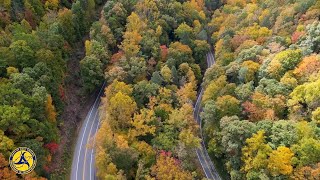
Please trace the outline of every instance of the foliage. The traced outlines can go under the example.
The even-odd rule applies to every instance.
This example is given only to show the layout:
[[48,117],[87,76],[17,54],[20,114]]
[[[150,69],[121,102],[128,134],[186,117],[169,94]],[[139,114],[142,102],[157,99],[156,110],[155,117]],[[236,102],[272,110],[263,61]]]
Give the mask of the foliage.
[[215,64],[205,72],[203,85],[204,91],[202,100],[203,112],[202,112],[204,135],[209,152],[222,163],[232,179],[316,179],[318,175],[318,144],[319,136],[317,132],[319,123],[319,57],[319,21],[315,12],[320,10],[319,3],[313,0],[306,1],[223,1],[221,6],[213,12],[211,20],[207,25],[215,48]]
[[152,171],[151,173],[156,177],[154,178],[167,180],[174,179],[192,179],[192,177],[190,173],[183,171],[179,165],[179,161],[175,159],[172,157],[166,155],[160,154],[158,158],[157,159],[157,163],[152,167]]
[[[60,116],[64,106],[64,81],[67,76],[66,71],[66,66],[70,51],[79,47],[75,44],[80,41],[87,32],[94,15],[95,2],[91,0],[87,2],[83,1],[72,1],[48,0],[44,1],[36,0],[26,0],[22,1],[0,0],[0,45],[0,92],[1,96],[0,101],[0,107],[1,115],[0,119],[1,153],[1,163],[5,163],[6,165],[1,165],[1,175],[0,179],[16,179],[20,178],[29,179],[46,179],[40,176],[49,177],[48,168],[53,151],[49,151],[44,147],[51,143],[59,141],[58,129],[58,125],[63,125]],[[3,158],[2,155],[7,159],[10,151],[19,146],[25,146],[31,148],[37,155],[38,163],[35,171],[28,175],[16,177],[7,167],[7,163]],[[64,173],[58,170],[57,173]]]
[[84,86],[87,91],[92,92],[95,88],[97,85],[101,84],[102,78],[103,78],[102,65],[101,61],[98,59],[93,55],[89,56],[87,56],[82,60],[80,62],[81,75],[82,77]]

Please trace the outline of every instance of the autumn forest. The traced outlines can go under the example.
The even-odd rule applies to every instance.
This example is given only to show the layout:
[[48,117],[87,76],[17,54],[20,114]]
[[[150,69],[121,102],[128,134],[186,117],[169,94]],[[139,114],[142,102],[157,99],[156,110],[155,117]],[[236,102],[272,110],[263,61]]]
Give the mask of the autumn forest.
[[[320,178],[320,0],[0,0],[0,179],[24,179],[29,180],[70,179],[72,158],[80,129],[93,101],[102,86],[103,92],[99,109],[99,125],[93,142],[85,147],[94,150],[95,177],[100,180],[124,180],[128,179],[157,180],[199,180],[209,178],[196,151],[203,145],[221,179],[242,180],[276,179],[280,180],[316,180]],[[10,154],[16,147],[30,147],[37,156],[37,165],[34,171],[25,175],[19,175],[12,171],[8,163]],[[200,100],[200,125],[195,117],[195,103]],[[209,65],[208,52],[213,53],[214,61]]]

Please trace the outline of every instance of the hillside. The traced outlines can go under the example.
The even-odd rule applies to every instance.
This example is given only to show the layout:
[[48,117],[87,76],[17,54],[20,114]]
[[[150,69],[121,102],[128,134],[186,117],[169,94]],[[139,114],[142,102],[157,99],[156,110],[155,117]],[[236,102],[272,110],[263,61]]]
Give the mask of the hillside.
[[[196,149],[206,148],[216,167],[206,169],[218,169],[221,178],[237,180],[269,179],[318,180],[320,176],[320,0],[129,0],[0,0],[0,179],[36,179],[69,179],[73,152],[79,165],[89,158],[88,176],[100,179],[145,179],[170,180],[174,179],[191,180],[208,178]],[[12,151],[19,147],[28,147],[35,152],[37,159],[36,169],[27,175],[16,174],[9,166],[9,157]],[[75,163],[77,177],[87,177]],[[91,125],[81,131],[82,127],[90,121]],[[98,95],[97,90],[103,83],[102,90]],[[80,146],[76,145],[76,138],[80,139]],[[85,155],[79,159],[82,149]]]
[[69,96],[70,84],[75,85],[78,93],[82,83],[79,78],[70,83],[71,77],[80,72],[70,72],[69,68],[75,68],[69,64],[80,63],[75,54],[81,49],[82,40],[87,34],[92,22],[95,18],[95,8],[101,4],[100,0],[79,1],[57,0],[0,0],[0,140],[0,156],[1,162],[0,179],[19,179],[23,176],[15,174],[8,166],[8,161],[11,151],[18,147],[27,147],[33,150],[37,157],[37,163],[35,171],[22,177],[27,179],[39,179],[55,177],[51,174],[65,174],[64,166],[61,162],[67,148],[64,146],[70,146],[72,142],[66,142],[65,138],[71,140],[76,127],[79,122],[72,113],[78,113],[79,109],[73,108],[72,112],[66,110],[70,107],[71,98],[78,98],[77,103],[84,101],[78,97],[82,94],[73,94],[73,97]]
[[232,179],[316,179],[320,177],[319,171],[320,153],[319,125],[320,85],[320,24],[319,20],[320,10],[320,2],[315,0],[301,1],[255,1],[227,0],[222,7],[214,11],[209,27],[213,32],[211,37],[215,45],[216,65],[209,69],[204,76],[204,84],[205,90],[203,100],[204,111],[202,115],[205,122],[204,127],[209,150],[212,156],[223,162]]

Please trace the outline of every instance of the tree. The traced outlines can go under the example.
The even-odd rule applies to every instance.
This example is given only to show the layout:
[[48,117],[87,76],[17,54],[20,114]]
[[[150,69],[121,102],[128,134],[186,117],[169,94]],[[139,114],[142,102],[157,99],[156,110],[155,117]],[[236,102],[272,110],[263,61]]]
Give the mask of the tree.
[[14,53],[7,47],[1,47],[0,50],[0,72],[3,74],[5,72],[5,68],[8,66],[13,67],[11,66],[16,66],[16,65],[14,58]]
[[165,81],[169,83],[172,81],[172,74],[170,73],[172,73],[170,69],[166,64],[164,67],[162,67],[160,72]]
[[81,76],[83,83],[85,89],[89,92],[93,91],[97,85],[98,85],[102,82],[103,76],[102,64],[100,60],[98,60],[95,56],[91,55],[92,56],[87,56],[83,59],[80,62],[80,68]]
[[104,17],[109,25],[109,26],[117,41],[120,42],[121,38],[123,34],[122,34],[124,30],[124,26],[126,22],[126,19],[128,15],[128,13],[122,2],[109,1],[105,4],[104,9]]
[[[139,152],[140,156],[142,156],[138,165],[138,168],[136,176],[140,177],[139,176],[139,172],[138,174],[139,168],[139,166],[143,165],[147,167],[149,167],[153,164],[155,163],[156,159],[156,152],[153,147],[144,141],[139,141],[133,144],[134,148]],[[142,170],[143,172],[146,170]],[[146,174],[141,174],[144,175]],[[139,165],[140,164],[142,165]]]
[[14,61],[17,68],[18,66],[20,70],[21,69],[27,67],[33,67],[35,64],[34,51],[27,45],[26,41],[20,40],[13,42],[9,47],[11,52],[13,53],[15,59]]
[[308,25],[307,28],[307,35],[299,42],[299,46],[302,48],[303,52],[304,55],[308,55],[314,52],[315,53],[319,53],[320,51],[320,40],[318,35],[317,37],[317,32],[318,32],[320,28],[320,24],[319,21],[314,21],[313,23]]
[[29,76],[28,74],[24,73],[15,73],[10,77],[13,87],[19,89],[26,94],[27,94],[31,95],[32,91],[32,87],[31,89],[30,86],[35,84],[35,83],[34,79]]
[[18,178],[15,172],[11,170],[8,166],[9,163],[3,155],[4,154],[0,153],[0,178],[5,180],[7,179],[18,180]]
[[236,89],[235,88],[235,93],[238,99],[243,101],[248,100],[248,99],[252,94],[254,90],[254,83],[255,82],[251,81],[245,84],[238,85]]
[[71,24],[74,24],[74,28],[76,33],[76,38],[78,39],[82,38],[81,37],[85,32],[88,26],[88,22],[86,20],[85,16],[85,12],[83,8],[84,5],[82,1],[78,1],[74,3],[73,2],[71,10],[74,15],[72,19],[73,23]]
[[255,132],[256,126],[255,124],[246,120],[242,120],[241,122],[237,116],[227,117],[227,116],[223,118],[222,118],[220,122],[221,134],[221,144],[223,148],[223,150],[227,158],[227,161],[231,168],[235,170],[240,170],[241,164],[241,150],[244,145],[245,147],[245,141],[246,139],[251,137],[253,132]]
[[151,175],[155,177],[157,179],[169,180],[174,179],[180,179],[191,180],[192,178],[192,174],[187,171],[183,170],[178,160],[166,155],[161,154],[157,157],[157,161],[156,163],[151,169]]
[[[147,31],[143,33],[142,39],[140,45],[141,43],[141,52],[146,56],[149,58],[153,57],[158,59],[159,56],[160,58],[160,53],[161,49],[159,39],[159,35],[157,35],[157,31],[155,31],[152,29],[148,29]],[[164,60],[166,59],[161,59]]]
[[108,83],[112,83],[114,81],[124,81],[127,76],[127,72],[125,72],[123,68],[118,66],[112,66],[110,67],[105,72],[105,79],[106,79]]
[[175,66],[174,65],[171,69],[172,82],[176,85],[178,85],[179,81],[179,77],[178,72]]
[[114,135],[108,122],[109,121],[103,120],[95,138],[96,138],[96,157],[95,155],[96,160],[97,172],[97,176],[103,178],[108,174],[112,175],[116,175],[118,171],[114,164],[112,164],[110,155],[109,155],[107,151],[112,148],[113,148],[114,144]]
[[320,122],[320,108],[317,108],[316,110],[312,112],[312,120],[316,122],[318,125]]
[[0,1],[3,7],[7,9],[9,9],[11,6],[11,0],[2,0]]
[[139,44],[142,39],[142,36],[140,35],[140,31],[142,31],[144,24],[136,13],[132,12],[132,13],[127,19],[127,29],[123,37],[124,39],[119,47],[123,50],[127,58],[130,58],[136,56],[140,50],[140,46]]
[[313,74],[315,74],[319,72],[320,66],[320,60],[316,55],[312,55],[310,56],[304,57],[303,59],[294,70],[293,73],[297,78],[298,79],[302,82],[306,82],[308,78],[309,77]]
[[301,55],[301,50],[286,50],[276,54],[276,55],[272,60],[268,66],[267,71],[270,77],[274,78],[279,80],[288,70],[293,70],[296,66],[301,60],[302,54]]
[[180,88],[177,92],[177,94],[180,104],[189,103],[191,103],[196,100],[197,96],[196,98],[197,93],[195,89],[196,89],[195,87],[196,85],[194,83],[190,82],[185,84],[184,83],[183,87]]
[[140,114],[135,114],[133,118],[132,119],[131,124],[133,127],[133,128],[129,130],[129,136],[132,136],[130,137],[135,138],[141,136],[145,136],[148,134],[155,135],[156,127],[153,125],[151,124],[155,121],[155,117],[154,112],[153,110],[142,109]]
[[180,129],[178,130],[181,131],[189,127],[193,127],[193,132],[196,132],[197,126],[195,123],[195,121],[193,115],[193,108],[191,104],[186,104],[188,103],[184,104],[183,104],[181,108],[177,109],[174,109],[170,115],[169,116],[168,123],[176,128]]
[[106,94],[105,99],[106,97],[107,101],[109,100],[119,92],[123,93],[125,95],[131,96],[133,91],[133,90],[132,86],[123,82],[115,80],[115,81],[112,82],[105,90],[105,96]]
[[210,82],[217,79],[225,73],[224,69],[220,66],[216,64],[213,65],[206,70],[203,80],[203,86],[206,87],[208,86]]
[[141,35],[136,31],[126,31],[123,37],[124,39],[119,47],[125,54],[127,58],[131,58],[132,57],[137,56],[137,55],[140,50],[140,46],[139,44],[142,39]]
[[11,134],[14,135],[15,139],[13,140],[18,140],[23,137],[27,137],[26,136],[21,134],[28,134],[28,136],[32,135],[30,131],[31,131],[30,127],[25,123],[29,122],[33,120],[30,120],[30,109],[26,107],[21,106],[14,106],[2,105],[4,106],[0,106],[0,127],[3,132],[10,130]]
[[159,85],[162,85],[163,81],[163,79],[159,72],[158,71],[154,71],[156,72],[153,72],[151,79],[151,82]]
[[162,128],[162,132],[158,133],[155,138],[152,139],[152,145],[158,149],[160,149],[168,151],[173,151],[176,147],[178,143],[178,138],[179,132],[171,125],[164,125]]
[[181,23],[175,31],[175,33],[179,38],[181,43],[182,43],[189,46],[190,47],[194,46],[193,45],[193,41],[195,37],[194,33],[192,28],[185,23]]
[[22,147],[27,147],[33,150],[33,151],[36,155],[37,160],[37,164],[35,168],[35,173],[36,171],[38,175],[39,174],[43,171],[44,166],[46,163],[46,158],[48,154],[48,150],[47,152],[43,147],[43,142],[39,141],[38,141],[35,139],[30,139],[23,141],[21,144]]
[[179,42],[175,42],[170,44],[168,52],[168,61],[166,62],[169,67],[175,66],[177,67],[181,64],[185,62],[188,63],[193,63],[194,61],[193,57],[192,56],[192,51],[188,45],[185,45]]
[[260,92],[272,97],[274,97],[278,95],[283,95],[287,96],[289,93],[289,88],[280,82],[274,79],[271,79],[263,78],[259,81],[259,85],[260,86],[256,87],[256,92]]
[[277,149],[272,151],[270,155],[268,165],[267,167],[269,171],[270,171],[272,176],[285,175],[289,175],[292,173],[293,169],[292,165],[291,164],[291,160],[294,155],[294,153],[288,148],[283,146],[279,146]]
[[215,101],[214,100],[210,100],[206,102],[203,109],[203,112],[201,112],[201,118],[205,123],[207,126],[214,127],[215,124],[218,123],[219,123],[220,119],[216,116],[217,112],[216,114],[217,109],[215,105]]
[[106,22],[97,21],[93,23],[90,29],[90,39],[93,40],[97,41],[104,45],[105,47],[107,44],[107,47],[112,48],[114,48],[116,43],[114,37],[114,36],[111,31],[110,27],[106,24]]
[[279,120],[274,123],[271,129],[270,140],[271,138],[271,143],[274,147],[283,146],[289,146],[294,144],[297,143],[298,139],[298,135],[297,130],[293,121],[281,120]]
[[256,133],[250,138],[246,139],[246,143],[247,145],[242,148],[242,160],[244,161],[244,165],[242,168],[243,172],[250,173],[248,172],[253,171],[257,172],[265,168],[268,164],[268,154],[272,151],[271,147],[267,144],[266,143],[265,139],[264,132],[265,131],[261,130]]
[[302,179],[306,179],[315,180],[319,178],[320,178],[320,170],[319,172],[320,165],[318,162],[314,167],[306,166],[299,168],[294,169],[294,171],[291,177],[293,179],[297,180]]
[[233,84],[228,84],[226,80],[226,76],[220,76],[218,79],[211,81],[207,88],[205,89],[202,100],[203,103],[207,103],[205,102],[209,100],[214,100],[218,97],[224,95],[232,95],[233,90],[235,85]]
[[241,66],[241,67],[239,71],[239,80],[242,82],[247,83],[255,80],[255,76],[259,69],[260,65],[258,63],[251,61],[244,61]]
[[114,96],[110,98],[109,102],[109,106],[107,108],[107,113],[109,114],[108,119],[112,128],[118,130],[129,127],[131,118],[137,107],[136,104],[133,99],[129,96],[121,92],[117,92]]
[[288,100],[288,104],[290,112],[291,115],[297,117],[301,117],[301,114],[306,112],[304,111],[311,111],[317,108],[318,107],[320,94],[318,90],[320,84],[320,80],[316,80],[316,81],[306,83],[298,86],[294,89],[290,95],[290,99]]
[[244,109],[245,114],[248,116],[250,121],[257,121],[265,119],[272,120],[273,120],[284,117],[285,116],[286,102],[285,96],[279,95],[277,95],[273,98],[269,96],[256,91],[256,93],[255,91],[251,97],[252,101],[252,102],[247,101],[242,104],[242,106]]
[[253,26],[250,26],[243,30],[245,31],[241,32],[243,34],[248,35],[255,40],[257,40],[259,38],[264,38],[268,37],[272,34],[272,30],[267,29],[269,28],[259,26],[257,23],[254,23]]
[[126,31],[131,31],[129,32],[137,31],[135,32],[141,33],[145,25],[143,21],[140,19],[139,15],[138,15],[134,12],[133,11],[129,17],[128,15],[126,27],[127,28]]
[[153,22],[157,20],[160,16],[160,12],[158,8],[158,4],[156,2],[149,0],[143,0],[145,1],[140,1],[135,5],[136,11],[143,19],[147,19],[149,22]]
[[159,85],[151,82],[149,81],[144,81],[146,80],[142,81],[141,81],[134,85],[133,94],[133,96],[135,100],[137,103],[138,107],[143,107],[149,103],[149,98],[153,97],[151,96],[156,96],[160,87]]
[[168,47],[165,45],[161,45],[160,48],[160,53],[161,61],[165,62],[167,60],[168,52]]
[[9,155],[10,151],[13,150],[14,146],[14,141],[6,136],[4,133],[4,131],[0,130],[0,138],[1,142],[0,147],[0,151],[6,155],[6,156]]
[[144,58],[136,57],[131,57],[133,58],[127,59],[124,58],[120,60],[120,63],[124,70],[127,74],[128,75],[127,80],[129,82],[138,82],[145,79],[147,67],[146,66],[146,62]]
[[320,141],[316,139],[310,138],[303,138],[299,144],[293,145],[292,150],[295,152],[296,156],[293,160],[294,163],[299,165],[300,166],[304,166],[313,164],[318,162],[320,157]]
[[103,44],[95,40],[91,40],[93,41],[87,41],[85,42],[86,52],[86,56],[94,55],[96,57],[105,65],[107,65],[109,63],[110,59],[109,50],[104,47]]
[[194,150],[192,149],[196,148],[200,147],[201,139],[195,135],[194,130],[188,129],[184,129],[180,132],[179,136],[179,140],[183,143],[186,148],[186,149],[190,150]]
[[56,123],[56,118],[57,114],[55,108],[53,104],[51,95],[48,95],[47,97],[46,106],[45,104],[47,118],[49,121],[54,123],[55,121]]
[[193,49],[194,57],[197,63],[198,62],[202,64],[206,62],[205,59],[206,61],[206,55],[209,51],[210,49],[210,45],[206,42],[208,41],[202,40],[195,40],[194,43],[195,47]]
[[[253,61],[257,62],[259,60],[259,56],[262,52],[263,48],[263,46],[257,45],[253,45],[248,47],[243,47],[243,49],[238,49],[239,53],[236,59],[237,62],[242,63],[245,61]],[[244,44],[242,45],[245,45],[245,41]]]
[[55,10],[58,8],[59,4],[59,0],[47,0],[45,3],[46,8],[50,9]]
[[128,176],[126,177],[130,177],[130,174],[134,172],[134,167],[137,162],[138,155],[136,151],[132,148],[126,148],[121,147],[117,148],[112,151],[110,151],[110,155],[115,166],[116,167],[124,171],[124,173]]
[[215,103],[216,109],[216,113],[217,119],[219,119],[225,116],[235,116],[240,115],[241,110],[240,105],[240,101],[234,97],[229,95],[225,95],[225,96],[218,97]]

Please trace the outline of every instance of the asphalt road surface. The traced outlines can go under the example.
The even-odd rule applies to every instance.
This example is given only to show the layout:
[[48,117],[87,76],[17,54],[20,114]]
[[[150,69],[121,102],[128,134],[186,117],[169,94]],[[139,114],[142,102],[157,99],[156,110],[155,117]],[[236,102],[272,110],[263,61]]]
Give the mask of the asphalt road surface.
[[[96,179],[95,160],[94,156],[95,150],[87,146],[89,144],[94,146],[95,140],[95,135],[98,129],[100,121],[99,116],[99,106],[101,101],[101,97],[103,94],[103,90],[106,84],[103,84],[95,101],[87,115],[87,116],[83,123],[79,133],[73,159],[71,175],[71,180],[92,180]],[[217,171],[208,154],[205,146],[202,141],[201,147],[196,150],[197,156],[205,174],[207,179],[221,180],[221,179]],[[194,109],[194,115],[195,119],[201,128],[201,119],[199,114],[202,110],[200,105],[203,93],[203,89],[201,86]],[[215,63],[213,53],[210,51],[207,55],[207,64],[209,68]],[[202,129],[201,132],[202,135]]]
[[[71,174],[71,180],[92,180],[96,179],[95,173],[95,161],[94,154],[95,152],[93,148],[95,141],[95,135],[98,129],[100,121],[99,114],[99,106],[101,101],[101,97],[103,94],[105,84],[103,84],[95,101],[87,115],[83,123],[77,138],[77,143],[74,151],[72,167]],[[92,147],[87,147],[89,143]]]
[[[204,172],[207,179],[220,180],[221,180],[220,176],[210,158],[206,149],[204,142],[202,141],[200,148],[199,147],[196,151],[198,159],[202,167]],[[200,127],[200,132],[202,136],[202,131],[201,124],[202,122],[200,116],[201,110],[202,112],[201,105],[201,100],[204,92],[202,86],[198,95],[196,103],[194,107],[194,117]],[[215,62],[214,57],[212,51],[210,51],[207,55],[206,57],[208,68],[212,66]]]

